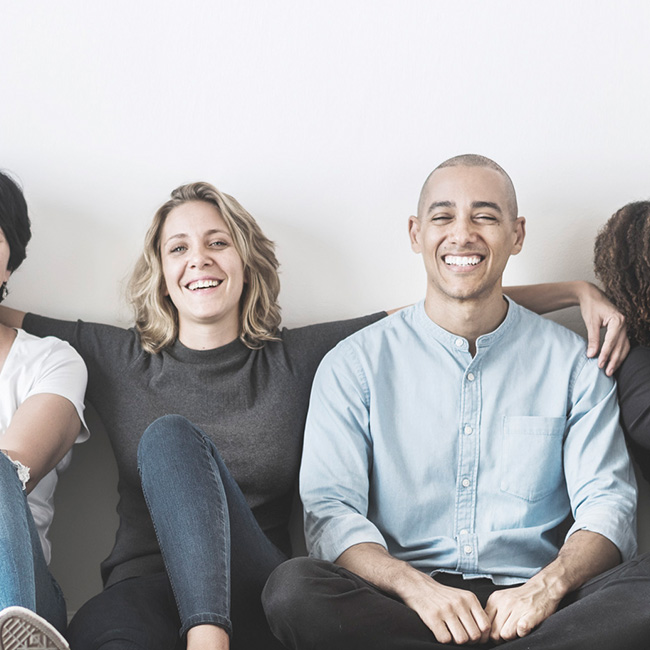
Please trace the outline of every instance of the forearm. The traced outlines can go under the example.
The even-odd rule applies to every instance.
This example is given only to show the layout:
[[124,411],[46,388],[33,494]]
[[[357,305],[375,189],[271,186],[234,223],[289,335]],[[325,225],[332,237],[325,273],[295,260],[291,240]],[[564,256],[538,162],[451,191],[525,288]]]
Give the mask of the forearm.
[[423,622],[431,631],[438,642],[445,644],[453,642],[458,644],[486,642],[490,626],[487,616],[476,596],[470,591],[448,587],[440,584],[430,576],[419,571],[410,565],[391,556],[383,546],[370,543],[363,543],[349,548],[341,554],[337,560],[338,564],[362,577],[385,592],[398,597],[409,607],[416,612]]
[[73,405],[67,399],[56,395],[42,394],[30,397],[19,407],[2,439],[2,448],[11,459],[21,463],[30,470],[30,479],[25,486],[28,494],[38,483],[63,457],[72,446],[81,428],[81,421]]
[[429,576],[417,570],[407,563],[392,557],[383,546],[373,543],[362,543],[350,547],[339,556],[334,562],[370,582],[386,593],[405,599],[409,592],[417,589],[418,585],[431,580]]
[[486,607],[486,612],[491,622],[490,638],[497,643],[525,636],[555,612],[566,595],[577,589],[590,579],[614,566],[620,562],[620,554],[616,546],[606,538],[599,534],[584,530],[580,530],[570,536],[561,549],[556,559],[525,583],[517,587],[496,591],[489,598]]
[[550,595],[559,602],[563,597],[582,586],[585,582],[617,565],[621,562],[621,555],[615,544],[600,534],[585,530],[579,530],[569,537],[561,549],[556,559],[531,578],[529,583],[543,585]]
[[504,287],[504,292],[517,303],[539,314],[543,314],[580,304],[580,297],[590,290],[590,286],[597,291],[595,287],[584,281],[563,281],[565,282],[547,283]]

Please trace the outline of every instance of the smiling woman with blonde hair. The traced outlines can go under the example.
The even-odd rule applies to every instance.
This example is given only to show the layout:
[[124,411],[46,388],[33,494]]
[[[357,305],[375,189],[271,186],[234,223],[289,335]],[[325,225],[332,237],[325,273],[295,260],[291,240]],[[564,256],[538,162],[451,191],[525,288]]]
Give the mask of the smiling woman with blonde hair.
[[232,197],[219,191],[208,183],[199,182],[177,188],[166,203],[159,208],[145,237],[144,251],[137,263],[129,285],[129,296],[134,309],[136,326],[139,330],[143,349],[155,353],[173,343],[178,334],[178,313],[166,294],[161,261],[161,234],[166,218],[174,208],[191,201],[201,201],[213,204],[222,216],[233,238],[233,244],[247,270],[246,285],[242,294],[240,339],[248,348],[261,348],[266,341],[277,340],[277,331],[280,324],[280,308],[277,302],[280,286],[277,270],[279,265],[275,256],[273,243],[267,239],[251,215]]

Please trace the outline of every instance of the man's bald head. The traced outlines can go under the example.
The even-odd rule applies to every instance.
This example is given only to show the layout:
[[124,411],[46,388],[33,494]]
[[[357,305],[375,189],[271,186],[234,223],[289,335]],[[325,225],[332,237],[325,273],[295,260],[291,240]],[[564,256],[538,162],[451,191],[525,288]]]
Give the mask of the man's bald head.
[[418,203],[418,217],[422,216],[425,206],[423,206],[423,199],[426,193],[425,191],[434,173],[442,168],[459,166],[474,167],[483,167],[495,170],[502,175],[505,181],[506,189],[508,196],[508,210],[512,219],[518,218],[518,208],[516,194],[512,180],[502,167],[492,160],[484,156],[473,154],[463,154],[451,158],[438,165],[429,175],[423,184]]

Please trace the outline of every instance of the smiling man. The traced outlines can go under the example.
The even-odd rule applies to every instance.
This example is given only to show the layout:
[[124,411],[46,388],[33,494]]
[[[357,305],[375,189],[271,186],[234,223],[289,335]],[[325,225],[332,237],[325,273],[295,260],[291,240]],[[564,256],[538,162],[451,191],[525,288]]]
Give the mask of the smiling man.
[[646,650],[650,618],[650,559],[631,560],[635,552],[636,485],[619,425],[614,383],[586,355],[584,341],[573,333],[518,306],[502,294],[502,275],[509,257],[522,251],[526,220],[518,216],[516,195],[510,178],[500,166],[483,156],[465,155],[448,160],[434,170],[423,186],[416,215],[409,219],[410,246],[423,257],[427,279],[425,300],[351,336],[326,356],[315,379],[306,430],[301,480],[309,558],[297,558],[276,569],[264,592],[265,608],[275,634],[287,647],[297,649],[412,650],[468,643],[485,647],[506,641],[509,648]]

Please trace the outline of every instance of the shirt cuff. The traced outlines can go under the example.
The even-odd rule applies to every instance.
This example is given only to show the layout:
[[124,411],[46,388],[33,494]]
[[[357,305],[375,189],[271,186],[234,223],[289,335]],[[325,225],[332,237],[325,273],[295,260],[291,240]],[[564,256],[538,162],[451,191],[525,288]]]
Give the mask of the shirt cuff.
[[365,516],[355,513],[351,513],[332,518],[324,523],[320,520],[318,528],[312,535],[308,535],[308,545],[310,556],[328,561],[333,562],[346,550],[352,546],[363,543],[375,543],[387,548],[387,544],[378,529]]
[[574,522],[567,534],[565,541],[575,532],[579,530],[586,530],[600,534],[616,545],[624,561],[631,559],[637,554],[636,523],[635,517],[631,518],[618,510],[607,508],[594,508],[585,513],[581,513],[579,519]]

